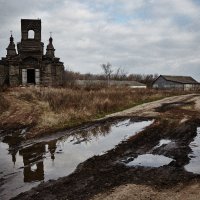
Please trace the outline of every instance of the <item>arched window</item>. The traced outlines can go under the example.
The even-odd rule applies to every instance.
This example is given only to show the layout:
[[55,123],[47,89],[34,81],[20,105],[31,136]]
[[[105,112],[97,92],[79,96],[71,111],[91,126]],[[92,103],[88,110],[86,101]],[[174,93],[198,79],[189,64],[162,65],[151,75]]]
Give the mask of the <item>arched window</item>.
[[35,35],[35,32],[33,30],[29,30],[28,33],[28,39],[34,39]]

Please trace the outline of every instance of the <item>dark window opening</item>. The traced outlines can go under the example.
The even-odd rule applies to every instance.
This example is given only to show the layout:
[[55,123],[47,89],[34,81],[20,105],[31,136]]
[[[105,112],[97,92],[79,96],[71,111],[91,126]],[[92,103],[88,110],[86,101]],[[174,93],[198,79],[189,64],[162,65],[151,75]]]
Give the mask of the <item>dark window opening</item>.
[[34,84],[35,84],[35,69],[27,69],[27,83]]

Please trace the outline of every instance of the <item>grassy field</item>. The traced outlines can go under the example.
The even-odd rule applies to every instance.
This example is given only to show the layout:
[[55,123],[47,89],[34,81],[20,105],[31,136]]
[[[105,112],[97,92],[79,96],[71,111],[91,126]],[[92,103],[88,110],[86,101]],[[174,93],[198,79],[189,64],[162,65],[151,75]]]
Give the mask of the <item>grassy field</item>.
[[24,127],[28,126],[31,127],[26,137],[32,137],[47,132],[52,132],[88,121],[90,121],[104,116],[107,114],[119,111],[140,104],[164,98],[165,97],[176,95],[183,94],[183,91],[161,91],[146,89],[134,90],[126,87],[115,88],[117,87],[102,88],[98,87],[94,88],[41,88],[30,87],[28,88],[14,88],[0,93],[0,125],[5,128],[11,128]]

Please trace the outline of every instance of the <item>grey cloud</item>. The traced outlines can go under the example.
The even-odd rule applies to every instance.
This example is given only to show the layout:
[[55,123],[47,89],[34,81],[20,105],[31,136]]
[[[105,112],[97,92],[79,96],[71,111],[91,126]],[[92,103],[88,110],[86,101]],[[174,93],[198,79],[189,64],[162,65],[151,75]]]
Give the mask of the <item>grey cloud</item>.
[[[120,66],[130,73],[146,73],[171,74],[192,75],[200,81],[199,67],[200,63],[199,55],[200,53],[200,25],[198,13],[200,13],[200,7],[190,0],[139,0],[134,4],[132,0],[109,0],[105,1],[95,0],[76,0],[72,1],[68,0],[46,0],[42,1],[36,0],[6,1],[0,0],[0,21],[1,25],[0,30],[1,35],[0,42],[0,55],[5,57],[5,50],[9,41],[9,32],[12,28],[16,42],[20,41],[20,18],[42,18],[42,38],[46,45],[48,41],[50,31],[53,31],[54,45],[56,49],[56,56],[60,57],[66,66],[73,70],[82,72],[101,73],[100,63],[111,62],[115,67]],[[127,14],[132,17],[128,19],[124,23],[113,21],[111,16],[119,14],[125,18]],[[144,12],[148,12],[148,17],[144,17]],[[184,21],[186,16],[188,22]],[[135,14],[137,11],[137,18]]]

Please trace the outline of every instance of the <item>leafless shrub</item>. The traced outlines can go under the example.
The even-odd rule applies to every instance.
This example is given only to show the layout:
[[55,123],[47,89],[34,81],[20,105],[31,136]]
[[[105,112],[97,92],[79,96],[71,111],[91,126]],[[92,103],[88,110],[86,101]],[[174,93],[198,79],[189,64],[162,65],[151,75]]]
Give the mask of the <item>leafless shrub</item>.
[[27,93],[20,93],[18,97],[20,99],[27,101],[32,101],[34,98],[32,93],[27,91],[25,92]]
[[0,94],[2,92],[6,92],[8,90],[8,86],[6,85],[0,85]]
[[8,101],[6,101],[8,100],[4,98],[6,97],[2,96],[4,95],[0,93],[0,113],[4,112],[4,111],[8,110],[8,109],[10,105]]

